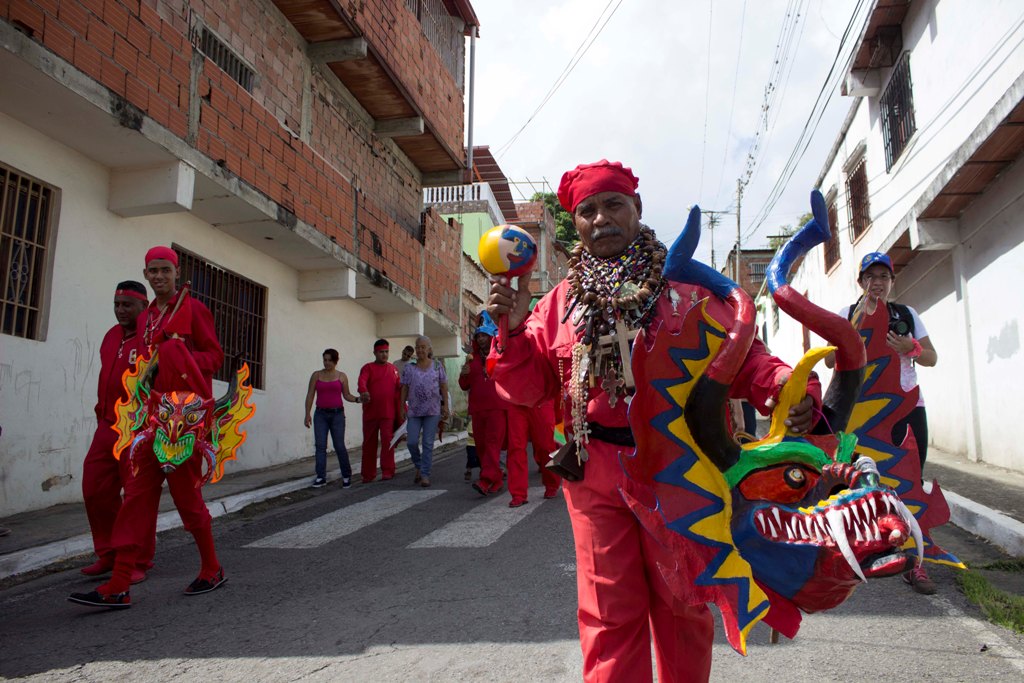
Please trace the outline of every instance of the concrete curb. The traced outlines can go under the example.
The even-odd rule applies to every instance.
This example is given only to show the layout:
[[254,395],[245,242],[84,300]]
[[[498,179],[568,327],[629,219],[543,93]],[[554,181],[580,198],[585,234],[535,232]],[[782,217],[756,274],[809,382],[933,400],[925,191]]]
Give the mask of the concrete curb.
[[[74,557],[92,552],[93,547],[91,534],[83,534],[43,545],[14,552],[0,556],[0,580],[42,568]],[[237,512],[249,505],[309,487],[310,478],[307,474],[298,479],[247,491],[207,501],[207,508],[213,518]],[[157,521],[157,532],[183,527],[177,510],[170,510],[159,514]],[[445,439],[435,445],[435,449],[446,448],[467,438],[466,431],[446,435]],[[407,451],[404,457],[395,458],[399,463],[409,458]],[[353,475],[358,474],[358,469],[353,469]]]
[[1024,557],[1024,524],[993,509],[986,507],[946,489],[942,489],[950,509],[951,521],[958,526],[997,545],[1014,557]]

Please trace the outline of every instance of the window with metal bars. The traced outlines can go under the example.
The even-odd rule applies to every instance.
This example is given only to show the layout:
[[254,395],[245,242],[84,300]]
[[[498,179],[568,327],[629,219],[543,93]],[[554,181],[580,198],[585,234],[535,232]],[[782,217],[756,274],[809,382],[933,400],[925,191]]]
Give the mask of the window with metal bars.
[[828,204],[827,211],[827,215],[830,228],[830,235],[825,245],[824,255],[825,267],[826,272],[830,271],[840,260],[840,252],[838,236],[838,214],[836,201],[834,199]]
[[225,353],[225,362],[215,375],[216,379],[228,381],[243,361],[249,364],[251,385],[257,389],[264,389],[265,365],[265,339],[267,288],[239,275],[209,262],[174,243],[173,248],[179,257],[179,283],[190,282],[192,295],[212,311],[218,339]]
[[247,66],[235,52],[215,34],[204,26],[194,33],[194,41],[199,50],[238,83],[248,92],[252,92],[254,86],[255,74],[253,70]]
[[847,176],[846,185],[847,199],[851,237],[851,241],[855,240],[866,231],[870,224],[870,208],[866,167],[866,160],[861,158]]
[[752,284],[759,285],[764,280],[766,272],[769,263],[765,261],[756,261],[748,263],[748,275]]
[[40,341],[46,338],[46,316],[51,280],[52,246],[55,232],[59,190],[3,164],[0,164],[0,281],[2,285],[2,298],[0,302],[0,333]]
[[894,68],[888,84],[880,99],[880,108],[886,160],[886,171],[889,171],[901,155],[907,143],[916,130],[909,59],[911,54],[905,51]]

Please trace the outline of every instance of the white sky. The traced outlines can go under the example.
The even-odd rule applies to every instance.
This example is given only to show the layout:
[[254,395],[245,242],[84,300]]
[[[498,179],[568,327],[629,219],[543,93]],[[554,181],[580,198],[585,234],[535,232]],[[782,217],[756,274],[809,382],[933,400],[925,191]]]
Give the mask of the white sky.
[[[744,173],[787,13],[800,15],[790,38],[792,56],[782,78],[776,79],[777,96],[769,112],[769,131],[763,130],[758,169],[744,192],[742,216],[743,235],[751,231],[796,144],[834,60],[852,13],[859,12],[837,70],[844,68],[854,41],[859,36],[869,3],[862,0],[715,0],[595,0],[472,0],[482,28],[476,44],[476,81],[473,145],[489,145],[510,181],[548,181],[553,192],[564,170],[603,158],[621,161],[639,177],[645,220],[668,245],[680,233],[689,206],[697,202],[703,209],[735,211],[737,181]],[[830,88],[831,101],[799,166],[773,210],[743,247],[766,246],[766,238],[810,209],[808,197],[852,101]],[[532,115],[600,18],[605,27],[581,60],[513,144],[501,150]],[[736,238],[736,217],[723,216],[713,236],[719,268]],[[697,256],[710,263],[711,234],[705,230]]]

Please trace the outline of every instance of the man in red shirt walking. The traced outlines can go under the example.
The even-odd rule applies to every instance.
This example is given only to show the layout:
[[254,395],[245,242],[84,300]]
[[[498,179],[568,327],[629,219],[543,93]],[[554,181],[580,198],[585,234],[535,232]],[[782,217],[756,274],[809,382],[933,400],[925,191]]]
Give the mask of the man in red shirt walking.
[[[96,405],[97,429],[83,464],[82,489],[97,561],[81,570],[86,576],[98,576],[111,571],[114,564],[114,550],[111,539],[114,523],[122,504],[122,488],[129,475],[124,460],[115,459],[113,452],[117,434],[113,428],[115,421],[115,402],[127,398],[122,379],[125,372],[135,365],[139,351],[139,339],[137,335],[137,318],[149,303],[144,284],[130,280],[117,284],[114,296],[114,312],[117,323],[105,334],[100,347],[100,370],[98,382],[98,400]],[[153,528],[147,535],[138,555],[137,566],[132,570],[131,583],[137,583],[146,579],[146,571],[151,567],[155,546],[155,518]]]
[[[132,569],[136,564],[139,551],[158,514],[162,483],[166,481],[185,528],[193,535],[200,554],[201,564],[199,575],[185,590],[186,595],[199,595],[216,589],[226,581],[215,550],[210,516],[201,492],[203,458],[196,452],[173,471],[164,473],[151,447],[140,449],[130,466],[133,470],[126,482],[124,502],[117,516],[111,540],[116,552],[111,580],[88,593],[73,593],[68,600],[82,605],[123,609],[131,606],[129,591]],[[150,357],[157,355],[158,370],[152,386],[153,393],[191,391],[204,399],[212,399],[212,378],[225,357],[216,336],[212,314],[206,306],[177,289],[178,256],[170,247],[158,246],[147,251],[143,275],[154,292],[154,300],[140,316],[137,325]]]
[[394,477],[396,468],[394,448],[391,444],[396,414],[396,404],[400,396],[400,378],[397,368],[389,362],[389,342],[385,339],[378,339],[373,345],[374,361],[366,364],[361,368],[357,383],[357,389],[363,406],[362,415],[363,433],[361,474],[363,484],[376,480],[378,441],[380,441],[380,461],[382,480],[387,481]]

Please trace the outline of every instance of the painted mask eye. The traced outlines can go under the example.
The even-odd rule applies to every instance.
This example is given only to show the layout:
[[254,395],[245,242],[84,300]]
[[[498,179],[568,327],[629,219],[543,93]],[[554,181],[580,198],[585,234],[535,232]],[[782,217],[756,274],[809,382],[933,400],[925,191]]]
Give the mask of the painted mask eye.
[[196,424],[200,418],[200,414],[196,413],[189,413],[186,417],[187,424],[192,425]]
[[809,490],[815,486],[821,474],[802,466],[789,463],[752,472],[738,484],[740,492],[747,500],[763,500],[786,504],[794,503],[802,500]]
[[158,418],[160,422],[166,423],[169,418],[169,412],[165,409],[160,409],[158,413]]

